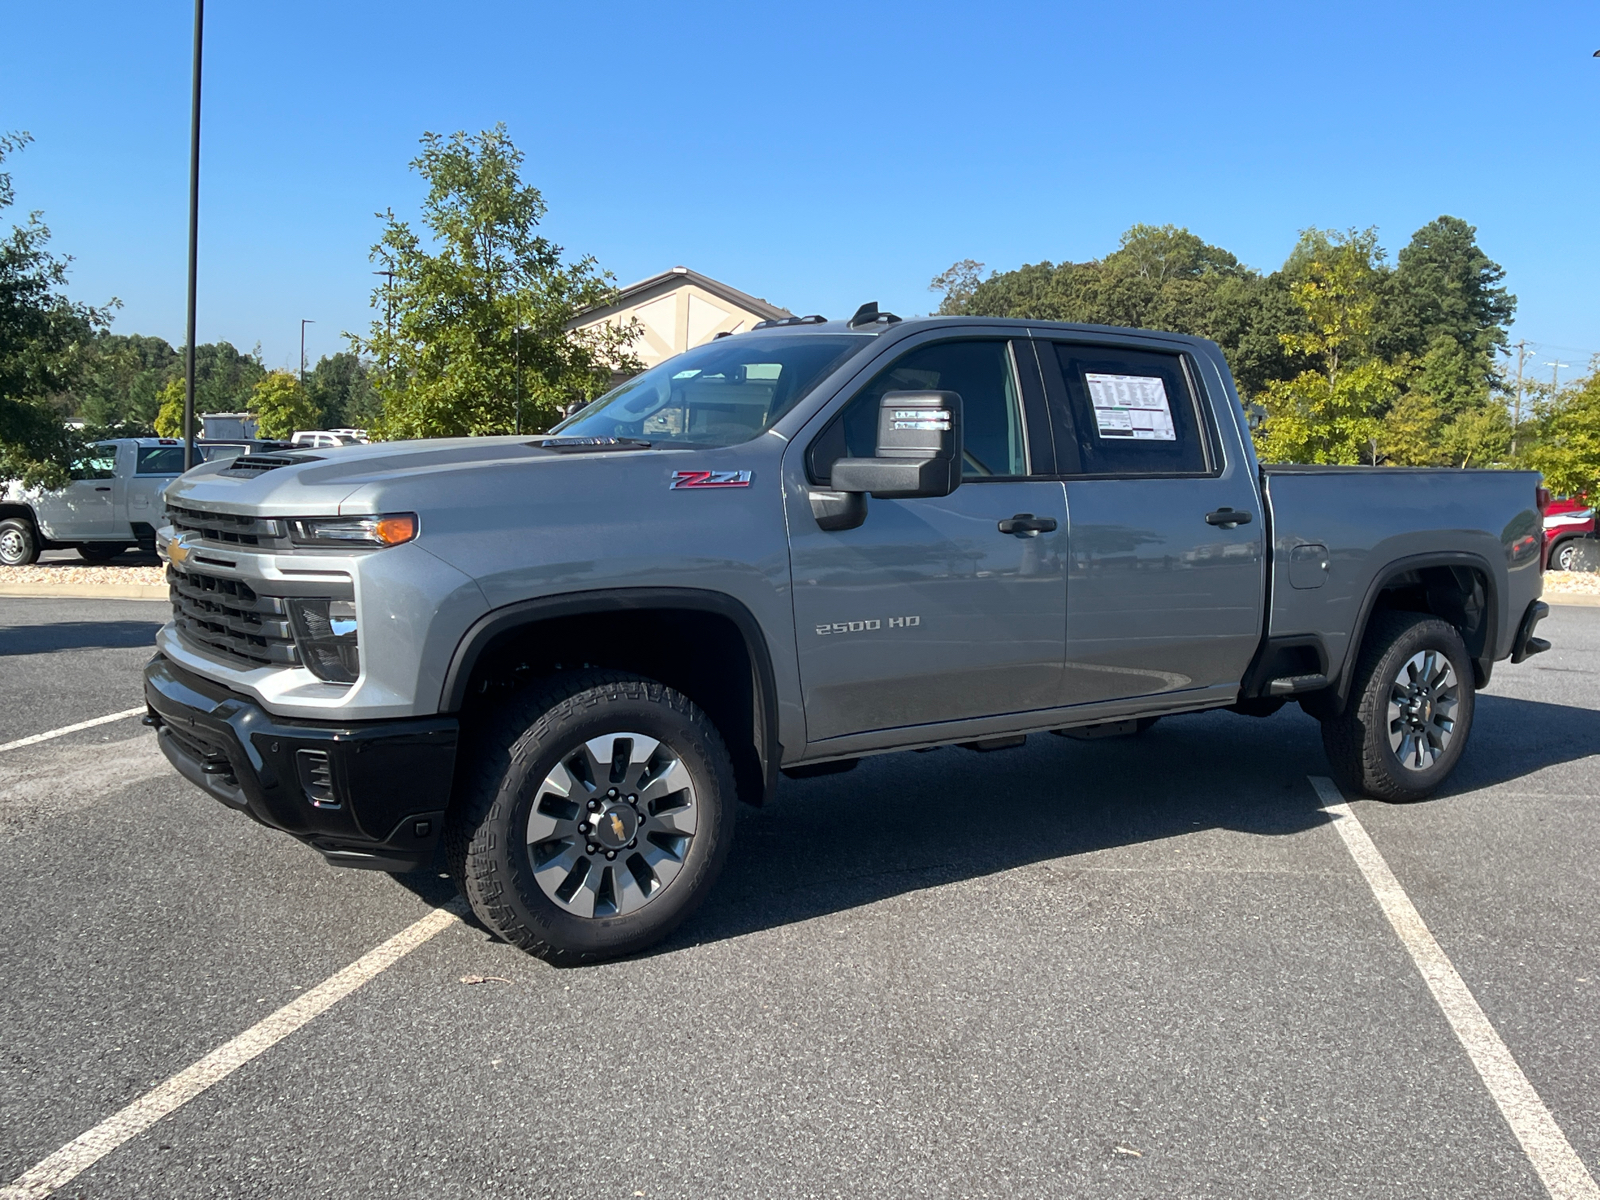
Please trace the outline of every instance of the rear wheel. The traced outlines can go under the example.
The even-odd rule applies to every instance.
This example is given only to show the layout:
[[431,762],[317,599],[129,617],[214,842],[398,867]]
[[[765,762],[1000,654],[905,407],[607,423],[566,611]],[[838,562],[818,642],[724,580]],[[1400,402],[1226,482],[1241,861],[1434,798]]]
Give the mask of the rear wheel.
[[76,547],[79,556],[88,562],[94,563],[107,562],[121,554],[127,549],[126,544],[110,543],[84,543]]
[[0,566],[24,566],[35,562],[39,553],[37,534],[31,522],[21,518],[10,518],[0,522]]
[[629,954],[662,939],[702,902],[721,868],[732,838],[735,790],[732,765],[720,735],[703,712],[683,695],[654,681],[614,672],[584,670],[534,689],[500,716],[466,752],[477,756],[444,836],[451,869],[479,920],[507,941],[551,962],[566,965]]
[[1374,616],[1359,658],[1345,712],[1322,721],[1323,743],[1337,780],[1347,789],[1390,802],[1426,798],[1447,779],[1462,755],[1472,724],[1475,697],[1471,661],[1457,629],[1436,618],[1405,612],[1391,612]]
[[1549,569],[1563,571],[1573,570],[1581,546],[1577,539],[1567,539],[1557,545],[1551,554],[1549,561]]

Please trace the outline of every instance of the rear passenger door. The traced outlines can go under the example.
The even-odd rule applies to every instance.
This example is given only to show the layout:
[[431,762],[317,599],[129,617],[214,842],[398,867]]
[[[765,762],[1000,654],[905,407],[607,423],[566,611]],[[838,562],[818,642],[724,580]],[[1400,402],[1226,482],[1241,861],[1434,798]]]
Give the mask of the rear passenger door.
[[[1225,456],[1201,382],[1200,366],[1183,350],[1109,338],[1103,341],[1040,340],[1037,346],[1054,426],[1058,468],[1065,482],[1070,520],[1064,698],[1069,705],[1238,685],[1258,644],[1264,592],[1264,522],[1250,465]],[[1221,524],[1226,508],[1248,515],[1248,523]]]
[[[1062,562],[1066,524],[1065,487],[1051,476],[1052,453],[1039,378],[1028,339],[940,336],[914,339],[869,378],[785,464],[796,633],[809,741],[1055,707],[1058,702],[1066,620]],[[822,531],[809,508],[808,488],[827,485],[836,459],[874,454],[880,396],[889,390],[952,390],[962,396],[965,453],[962,484],[947,497],[909,500],[870,499],[864,524],[850,530]],[[1036,528],[1006,533],[1000,526],[1025,513]]]

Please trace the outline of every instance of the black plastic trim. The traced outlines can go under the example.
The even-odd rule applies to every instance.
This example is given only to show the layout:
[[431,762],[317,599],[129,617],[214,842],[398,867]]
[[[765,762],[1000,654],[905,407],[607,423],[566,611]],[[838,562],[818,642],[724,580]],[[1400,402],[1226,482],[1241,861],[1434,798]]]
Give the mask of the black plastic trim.
[[[244,811],[259,823],[297,838],[342,863],[404,872],[424,865],[432,858],[451,790],[459,728],[457,718],[445,716],[360,722],[322,722],[285,719],[271,715],[251,698],[193,674],[159,654],[145,667],[145,697],[160,749],[181,775],[227,806]],[[338,808],[316,807],[301,785],[296,755],[307,748],[327,755]]]
[[651,610],[680,610],[706,612],[724,616],[738,628],[755,671],[754,685],[757,693],[755,743],[762,774],[762,795],[745,798],[757,805],[775,790],[782,749],[778,741],[777,690],[770,652],[758,621],[745,605],[726,594],[698,589],[664,587],[603,589],[526,600],[499,608],[481,617],[465,632],[453,655],[441,692],[439,712],[450,714],[459,713],[466,702],[469,684],[482,651],[498,636],[520,627],[551,619],[600,613]]
[[1399,576],[1411,571],[1435,567],[1465,567],[1481,572],[1484,580],[1486,601],[1484,653],[1473,661],[1478,677],[1474,685],[1480,689],[1487,684],[1497,649],[1495,642],[1499,625],[1500,600],[1495,576],[1488,562],[1482,556],[1468,552],[1440,552],[1405,557],[1389,563],[1375,576],[1364,597],[1334,689],[1337,707],[1341,711],[1347,701],[1355,667],[1378,596]]

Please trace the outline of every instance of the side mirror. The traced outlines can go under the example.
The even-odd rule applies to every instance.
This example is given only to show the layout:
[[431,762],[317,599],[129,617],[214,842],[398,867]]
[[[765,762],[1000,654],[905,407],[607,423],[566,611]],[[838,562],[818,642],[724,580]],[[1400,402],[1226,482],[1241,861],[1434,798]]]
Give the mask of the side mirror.
[[869,458],[840,458],[832,468],[831,485],[836,492],[867,493],[882,499],[941,497],[951,494],[961,482],[962,436],[962,404],[959,394],[946,391],[897,391],[884,394],[880,403],[876,456]]

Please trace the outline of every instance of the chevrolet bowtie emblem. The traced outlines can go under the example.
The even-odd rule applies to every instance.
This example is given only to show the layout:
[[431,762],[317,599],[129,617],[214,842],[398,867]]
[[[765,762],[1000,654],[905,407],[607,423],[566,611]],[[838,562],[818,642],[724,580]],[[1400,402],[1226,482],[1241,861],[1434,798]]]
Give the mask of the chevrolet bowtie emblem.
[[189,547],[182,541],[181,537],[170,539],[166,548],[168,558],[175,564],[183,564],[191,553]]
[[619,840],[623,838],[625,830],[624,824],[621,822],[620,817],[613,813],[610,815],[610,819],[613,832],[613,836]]

